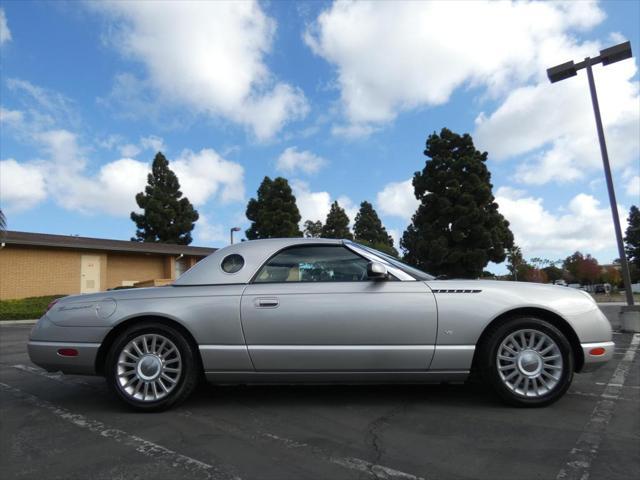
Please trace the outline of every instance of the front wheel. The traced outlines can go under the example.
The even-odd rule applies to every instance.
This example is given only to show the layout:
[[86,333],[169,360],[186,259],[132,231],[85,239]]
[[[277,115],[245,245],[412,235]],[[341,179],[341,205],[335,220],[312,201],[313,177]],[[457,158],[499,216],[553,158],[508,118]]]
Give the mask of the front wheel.
[[169,326],[146,322],[127,329],[114,342],[106,360],[106,377],[111,390],[122,400],[130,406],[140,410],[155,411],[165,410],[183,401],[192,393],[198,381],[197,362],[193,350],[181,333]]
[[480,347],[480,366],[484,380],[488,382],[499,396],[509,403],[518,406],[536,407],[549,405],[562,397],[569,387],[573,378],[574,362],[570,344],[562,332],[545,320],[533,317],[522,317],[513,319],[491,329]]

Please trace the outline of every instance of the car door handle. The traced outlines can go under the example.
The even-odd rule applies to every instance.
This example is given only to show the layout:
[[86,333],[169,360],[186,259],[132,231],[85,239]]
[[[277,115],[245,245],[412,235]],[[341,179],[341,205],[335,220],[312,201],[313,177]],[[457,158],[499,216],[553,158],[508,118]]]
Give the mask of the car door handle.
[[274,308],[278,307],[280,301],[276,298],[257,298],[255,302],[256,308]]

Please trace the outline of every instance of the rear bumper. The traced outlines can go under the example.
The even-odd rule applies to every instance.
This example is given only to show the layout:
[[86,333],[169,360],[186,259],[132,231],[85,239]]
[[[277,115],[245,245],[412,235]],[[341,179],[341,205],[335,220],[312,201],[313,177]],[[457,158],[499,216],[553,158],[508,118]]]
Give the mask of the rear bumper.
[[[595,370],[603,365],[613,357],[615,346],[614,342],[609,341],[607,342],[583,343],[582,342],[581,347],[583,351],[584,364],[580,372],[589,372]],[[604,349],[604,353],[597,355],[590,353],[595,349]]]
[[[71,374],[96,375],[95,362],[100,343],[80,343],[60,342],[32,341],[28,342],[27,348],[29,356],[32,362],[50,372],[57,371]],[[62,356],[57,351],[61,349],[75,349],[78,353],[76,357]]]

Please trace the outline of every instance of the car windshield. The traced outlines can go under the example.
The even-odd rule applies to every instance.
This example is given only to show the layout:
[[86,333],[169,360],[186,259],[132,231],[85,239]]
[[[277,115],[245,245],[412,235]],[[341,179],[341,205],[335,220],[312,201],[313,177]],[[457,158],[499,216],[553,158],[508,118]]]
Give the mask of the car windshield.
[[383,259],[390,264],[418,280],[434,280],[435,277],[403,262],[392,256],[383,252],[361,244],[353,242],[354,245],[375,255]]

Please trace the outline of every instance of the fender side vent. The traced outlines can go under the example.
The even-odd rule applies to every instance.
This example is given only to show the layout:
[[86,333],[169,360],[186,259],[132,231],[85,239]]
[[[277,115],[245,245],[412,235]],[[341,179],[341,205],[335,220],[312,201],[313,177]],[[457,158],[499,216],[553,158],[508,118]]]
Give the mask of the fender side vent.
[[477,289],[433,289],[432,292],[437,294],[444,293],[479,293],[483,290]]

